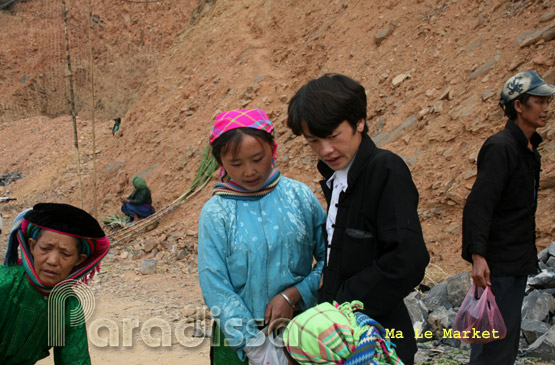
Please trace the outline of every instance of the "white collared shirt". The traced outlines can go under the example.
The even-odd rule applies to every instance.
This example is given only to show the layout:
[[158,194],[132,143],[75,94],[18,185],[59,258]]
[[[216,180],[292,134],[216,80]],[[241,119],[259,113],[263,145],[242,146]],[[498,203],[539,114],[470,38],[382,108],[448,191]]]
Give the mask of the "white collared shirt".
[[328,214],[326,223],[327,239],[326,263],[328,262],[331,249],[330,248],[333,236],[335,223],[338,209],[337,208],[338,200],[340,193],[346,191],[348,184],[347,178],[349,170],[354,160],[354,157],[345,168],[335,171],[333,175],[326,181],[327,188],[332,188],[332,193],[329,205]]

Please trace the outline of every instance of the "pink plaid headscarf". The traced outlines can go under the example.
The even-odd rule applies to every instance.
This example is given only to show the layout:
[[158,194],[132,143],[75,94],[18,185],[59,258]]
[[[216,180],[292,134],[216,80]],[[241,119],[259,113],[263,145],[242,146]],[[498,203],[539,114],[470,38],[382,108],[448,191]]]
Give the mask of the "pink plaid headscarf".
[[[273,136],[274,134],[274,128],[272,123],[266,114],[262,109],[239,109],[218,114],[209,138],[209,144],[212,145],[216,139],[226,132],[238,128],[251,128],[263,130]],[[277,144],[275,140],[272,149],[272,157],[275,165],[276,157]],[[221,180],[226,175],[225,170],[221,166],[220,175]]]

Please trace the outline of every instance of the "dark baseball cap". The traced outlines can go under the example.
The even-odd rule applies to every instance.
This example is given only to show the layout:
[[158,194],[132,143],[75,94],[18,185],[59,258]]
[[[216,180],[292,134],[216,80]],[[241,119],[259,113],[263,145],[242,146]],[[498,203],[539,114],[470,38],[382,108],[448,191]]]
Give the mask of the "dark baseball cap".
[[549,96],[555,94],[555,86],[546,82],[540,74],[533,70],[520,72],[510,78],[505,83],[501,95],[499,103],[501,105],[505,105],[519,96],[526,93],[531,95],[540,96]]

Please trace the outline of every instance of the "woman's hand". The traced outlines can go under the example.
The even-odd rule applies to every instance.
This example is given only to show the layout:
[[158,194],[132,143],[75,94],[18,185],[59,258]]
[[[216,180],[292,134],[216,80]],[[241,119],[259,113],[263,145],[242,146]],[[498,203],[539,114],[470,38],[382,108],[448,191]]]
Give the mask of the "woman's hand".
[[120,201],[123,203],[129,203],[129,200],[127,198],[121,197],[120,196]]
[[[267,325],[271,324],[275,320],[280,318],[284,318],[291,319],[293,316],[294,308],[290,305],[282,295],[278,293],[268,304],[266,308],[265,315],[265,324]],[[297,288],[295,287],[290,287],[282,292],[292,301],[292,302],[296,307],[301,298]]]

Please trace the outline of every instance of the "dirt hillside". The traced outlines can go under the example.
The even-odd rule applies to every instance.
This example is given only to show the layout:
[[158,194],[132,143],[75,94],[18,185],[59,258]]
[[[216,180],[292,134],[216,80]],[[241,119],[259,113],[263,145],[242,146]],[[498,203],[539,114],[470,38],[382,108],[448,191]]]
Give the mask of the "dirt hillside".
[[[432,260],[451,273],[467,268],[459,258],[461,209],[475,176],[477,151],[488,135],[502,128],[505,122],[497,105],[498,92],[504,80],[516,71],[534,68],[551,80],[555,79],[553,41],[537,40],[529,46],[521,46],[534,32],[553,25],[553,1],[442,1],[420,0],[415,3],[392,0],[377,2],[335,1],[324,3],[317,1],[190,1],[146,3],[95,1],[92,10],[92,45],[94,60],[98,217],[118,212],[118,195],[130,193],[129,179],[140,173],[152,188],[157,208],[165,206],[187,189],[197,168],[213,117],[221,110],[243,107],[259,107],[265,109],[277,125],[279,147],[279,168],[287,175],[305,182],[319,194],[314,156],[301,138],[294,138],[284,126],[288,98],[305,82],[326,72],[342,72],[360,81],[367,87],[370,132],[377,142],[401,155],[409,165],[421,195],[420,214]],[[8,10],[0,12],[2,73],[0,77],[1,145],[2,173],[19,170],[26,177],[2,189],[18,199],[15,209],[43,199],[80,203],[72,130],[68,104],[64,35],[59,3],[49,0],[19,1]],[[77,0],[67,5],[82,162],[85,207],[91,210],[93,203],[89,55],[87,1]],[[544,129],[542,188],[538,213],[538,248],[545,247],[552,239],[555,228],[552,218],[555,210],[553,191],[555,180],[553,123]],[[158,231],[195,229],[200,208],[209,195],[209,189],[164,220]],[[114,138],[110,135],[111,117],[122,116],[121,132]]]
[[[132,192],[130,179],[138,174],[144,177],[153,191],[154,204],[159,210],[187,190],[196,172],[214,116],[222,111],[244,107],[264,108],[276,125],[279,145],[278,167],[285,175],[307,183],[322,201],[315,156],[301,137],[294,137],[284,125],[288,100],[304,82],[328,72],[343,73],[361,82],[367,89],[370,134],[378,144],[404,157],[420,193],[419,213],[435,271],[453,274],[470,268],[460,257],[462,208],[476,176],[476,155],[485,138],[504,127],[505,121],[497,104],[502,83],[519,70],[535,69],[555,84],[555,1],[451,0],[316,1],[192,0],[166,1],[92,0],[91,41],[89,45],[88,0],[74,0],[66,4],[81,161],[84,208],[93,209],[92,79],[94,83],[94,115],[96,142],[97,218],[119,212],[118,196]],[[18,1],[0,13],[0,174],[18,171],[25,177],[0,189],[0,195],[16,196],[18,200],[0,207],[7,223],[22,208],[47,200],[80,204],[80,194],[67,87],[68,81],[64,29],[60,1],[49,0]],[[210,195],[209,187],[163,219],[156,229],[131,239],[125,246],[135,251],[153,239],[160,251],[170,251],[170,236],[177,233],[176,242],[195,241],[199,210]],[[549,245],[555,234],[555,122],[552,117],[548,126],[539,131],[544,138],[538,213],[538,250]],[[112,117],[122,117],[121,131],[111,136]],[[188,265],[196,264],[193,253],[181,261]],[[112,251],[118,258],[126,251],[121,246]],[[159,251],[158,258],[171,256]]]

